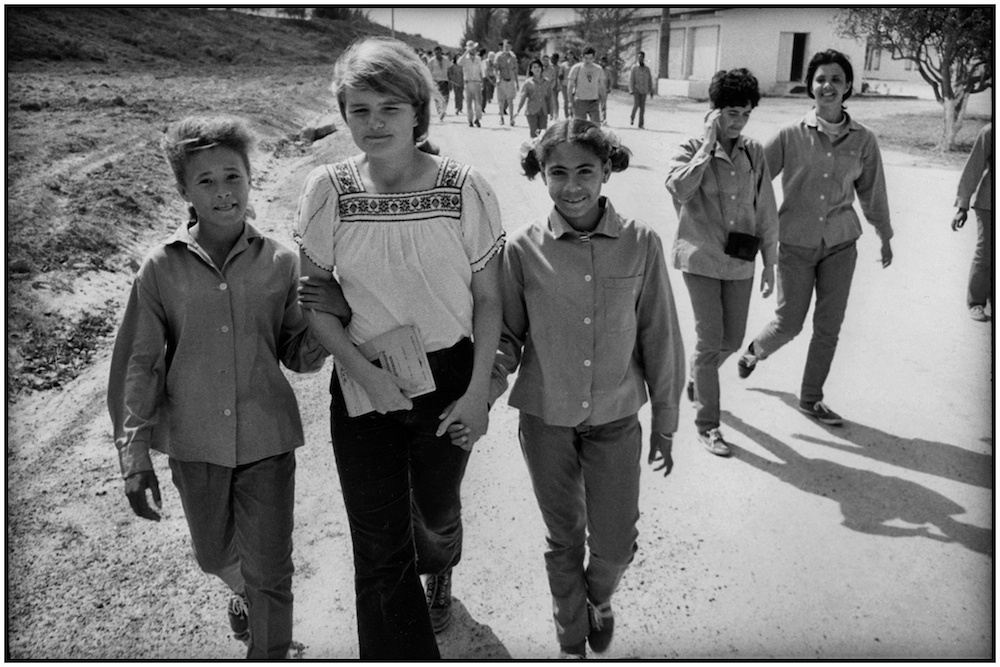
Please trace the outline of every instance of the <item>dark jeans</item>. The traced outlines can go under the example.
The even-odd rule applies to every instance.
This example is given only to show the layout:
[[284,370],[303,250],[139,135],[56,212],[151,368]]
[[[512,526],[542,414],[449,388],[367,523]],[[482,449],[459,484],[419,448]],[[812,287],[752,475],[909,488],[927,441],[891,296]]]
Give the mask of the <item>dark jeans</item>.
[[644,119],[646,98],[646,94],[633,92],[633,109],[632,107],[630,122],[634,122],[637,109],[639,113],[639,128],[644,128]]
[[450,88],[450,85],[448,81],[437,81],[436,83],[438,90],[441,96],[441,100],[437,104],[437,108],[439,116],[443,116],[447,110],[447,105]]
[[697,407],[695,424],[700,433],[720,427],[720,396],[719,369],[729,356],[740,349],[744,337],[750,301],[753,289],[753,278],[742,280],[724,280],[683,272],[683,276],[690,296],[694,315],[697,340],[695,350],[690,363],[690,379],[695,384]]
[[992,259],[993,255],[993,227],[994,221],[991,209],[973,209],[977,218],[977,243],[969,274],[967,300],[967,305],[971,307],[976,305],[985,306],[992,297],[993,283]]
[[236,592],[245,593],[248,599],[250,638],[247,659],[285,659],[292,640],[293,596],[291,588],[294,569],[292,558],[295,458],[294,451],[233,468],[200,462],[185,462],[169,458],[173,482],[178,490],[189,528],[196,560],[203,571],[219,576]]
[[844,319],[857,258],[856,240],[830,247],[823,244],[815,248],[801,247],[780,243],[777,276],[777,299],[776,318],[758,335],[753,344],[758,357],[765,359],[799,334],[803,327],[814,291],[816,300],[813,316],[813,332],[808,351],[800,392],[800,403],[811,405],[824,399],[823,386],[828,376],[838,343],[840,330]]
[[331,410],[333,447],[353,541],[360,659],[435,659],[440,657],[419,577],[419,573],[442,573],[460,561],[462,542],[460,487],[470,453],[450,443],[449,436],[435,437],[442,411],[465,392],[472,373],[473,345],[467,338],[453,347],[428,354],[437,389],[434,393],[413,399],[413,409],[381,415],[373,412],[353,419],[347,416],[338,382],[333,381]]
[[545,562],[553,605],[553,613],[558,643],[572,645],[584,640],[589,632],[587,600],[599,605],[610,600],[637,549],[637,529],[642,435],[638,417],[634,415],[605,424],[564,427],[548,425],[542,419],[521,411],[519,421],[519,439],[538,504],[547,530]]

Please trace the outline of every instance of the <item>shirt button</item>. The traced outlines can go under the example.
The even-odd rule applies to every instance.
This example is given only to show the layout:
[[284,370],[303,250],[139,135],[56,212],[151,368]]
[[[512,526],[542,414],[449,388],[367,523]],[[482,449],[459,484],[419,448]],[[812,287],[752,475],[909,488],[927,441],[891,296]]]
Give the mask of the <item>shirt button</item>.
[[824,220],[824,216],[819,216],[819,221],[823,221]]
[[229,330],[228,326],[222,326],[221,329],[222,332],[225,333],[229,331]]
[[584,276],[585,281],[589,282],[592,280],[592,276],[588,274]]
[[219,289],[223,291],[227,290],[228,286],[228,285],[224,282],[219,285]]
[[586,367],[590,367],[592,362],[589,359],[584,361],[584,366]]
[[832,152],[828,152],[827,155],[827,157],[832,157]]
[[825,173],[823,174],[824,178],[829,178],[829,173]]
[[590,317],[585,317],[584,319],[584,323],[589,325],[592,321]]
[[734,221],[730,220],[732,221],[729,221],[730,226],[733,226],[734,225]]
[[225,409],[223,412],[224,415],[228,417],[229,416],[232,414],[230,409]]
[[730,174],[731,176],[735,176],[736,174],[736,172],[735,171],[731,171]]
[[589,408],[589,402],[585,401],[583,402],[582,403],[582,407],[586,409],[587,408]]
[[735,195],[731,195],[731,199],[734,200],[736,199],[736,196]]

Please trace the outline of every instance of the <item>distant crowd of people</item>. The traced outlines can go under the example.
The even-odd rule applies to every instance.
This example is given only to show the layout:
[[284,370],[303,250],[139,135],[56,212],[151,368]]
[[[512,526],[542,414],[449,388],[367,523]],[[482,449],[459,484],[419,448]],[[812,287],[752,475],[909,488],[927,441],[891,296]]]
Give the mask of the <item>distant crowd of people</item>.
[[[650,227],[617,211],[601,187],[629,167],[631,152],[603,123],[608,85],[593,49],[530,60],[525,80],[507,41],[495,55],[469,42],[461,55],[435,53],[425,60],[400,41],[370,37],[349,47],[333,69],[336,104],[360,152],[310,172],[298,203],[297,254],[254,230],[250,203],[252,135],[244,121],[230,117],[183,119],[167,131],[161,144],[189,213],[172,236],[149,253],[136,276],[112,357],[107,398],[127,497],[136,515],[157,520],[161,494],[149,450],[165,453],[186,516],[198,565],[231,589],[227,610],[233,634],[247,643],[247,658],[284,658],[291,646],[295,451],[304,441],[298,403],[280,365],[299,372],[316,371],[331,354],[336,364],[330,383],[332,446],[352,539],[359,653],[366,661],[439,659],[437,637],[451,622],[453,574],[463,555],[461,485],[474,445],[489,429],[489,413],[517,370],[508,403],[519,411],[518,433],[506,444],[522,453],[546,531],[546,566],[560,658],[607,652],[616,629],[612,597],[638,549],[639,480],[644,443],[637,412],[651,401],[647,464],[669,476],[682,395],[694,403],[697,441],[715,456],[729,456],[732,446],[720,429],[719,367],[742,347],[760,254],[759,290],[778,294],[775,316],[737,359],[738,374],[744,378],[800,333],[814,301],[813,322],[797,408],[825,426],[842,424],[823,393],[846,310],[863,230],[855,199],[879,238],[881,266],[893,263],[892,230],[883,162],[875,135],[845,110],[855,82],[851,62],[836,50],[817,52],[807,66],[806,85],[812,106],[762,144],[742,134],[761,97],[757,79],[746,68],[717,72],[709,87],[710,106],[700,133],[680,143],[663,177],[679,223],[670,250]],[[456,114],[464,101],[469,125],[481,127],[482,109],[495,93],[501,122],[512,124],[523,109],[533,138],[509,166],[545,187],[553,205],[507,236],[497,194],[476,168],[426,149],[433,116],[445,117],[446,90],[456,91]],[[962,179],[953,227],[960,229],[971,206],[978,214],[981,244],[970,278],[969,304],[976,319],[992,290],[991,235],[992,130],[982,135]],[[694,352],[686,358],[666,262],[681,272],[694,311]],[[365,345],[399,333],[418,377],[406,377]],[[644,97],[654,92],[640,53],[629,79],[640,127],[644,124]],[[771,179],[779,177],[784,199],[778,208]],[[359,394],[368,398],[369,412],[352,408]]]
[[[617,70],[610,67],[607,55],[598,59],[594,47],[584,47],[581,58],[574,50],[567,50],[563,57],[557,52],[527,59],[522,63],[512,51],[510,40],[501,41],[500,51],[489,51],[470,39],[462,52],[446,52],[439,46],[430,51],[416,49],[417,56],[427,64],[440,97],[436,99],[437,114],[442,121],[446,117],[449,97],[454,99],[454,115],[461,115],[464,107],[470,127],[481,127],[485,107],[496,99],[500,124],[514,125],[523,108],[531,138],[538,136],[548,123],[559,119],[561,110],[563,118],[585,118],[601,125],[607,125],[607,97],[617,78]],[[628,89],[634,100],[630,121],[634,126],[638,112],[639,128],[645,128],[645,98],[656,94],[651,71],[645,63],[645,54],[639,51],[634,65],[629,70]]]

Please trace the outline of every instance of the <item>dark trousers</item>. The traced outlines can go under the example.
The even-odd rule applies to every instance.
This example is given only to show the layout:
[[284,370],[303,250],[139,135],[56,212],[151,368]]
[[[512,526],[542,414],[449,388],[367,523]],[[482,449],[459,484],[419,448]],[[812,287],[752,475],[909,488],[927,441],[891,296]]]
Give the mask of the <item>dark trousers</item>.
[[993,281],[992,259],[993,255],[993,226],[994,222],[992,210],[974,208],[977,219],[977,243],[969,274],[967,300],[967,305],[971,307],[976,305],[985,306],[988,300],[992,299]]
[[587,600],[599,605],[610,600],[637,549],[637,528],[642,435],[638,417],[634,415],[605,424],[564,427],[548,425],[542,419],[521,411],[519,422],[519,438],[535,494],[547,531],[545,562],[553,603],[553,613],[558,643],[572,645],[584,640],[589,632]]
[[437,389],[434,393],[413,399],[413,409],[385,414],[371,413],[354,418],[347,417],[338,383],[333,382],[331,410],[333,446],[353,541],[360,659],[435,659],[440,657],[418,574],[439,573],[455,566],[461,558],[462,536],[460,488],[470,453],[450,443],[449,436],[435,437],[442,411],[465,392],[472,373],[473,345],[466,338],[454,347],[428,354]]
[[437,104],[438,114],[443,117],[447,110],[447,105],[450,88],[450,85],[448,81],[437,81],[436,83],[439,92],[441,96],[441,100]]
[[729,356],[740,349],[745,333],[750,301],[753,289],[753,278],[741,280],[724,280],[683,272],[683,276],[690,296],[694,315],[697,340],[690,364],[690,379],[695,384],[697,407],[695,424],[700,433],[720,427],[720,396],[719,369]]
[[824,399],[823,386],[828,376],[839,339],[840,330],[844,319],[857,258],[856,240],[830,247],[823,244],[815,248],[801,247],[780,243],[777,276],[777,300],[776,317],[757,337],[753,343],[755,352],[763,360],[801,333],[814,291],[816,300],[813,316],[813,332],[809,347],[800,392],[800,403],[811,405]]
[[641,93],[633,92],[633,106],[631,113],[630,122],[634,122],[637,110],[639,114],[639,128],[644,128],[644,118],[646,98],[646,93]]
[[203,571],[220,576],[235,592],[246,593],[249,606],[250,643],[247,654],[248,659],[285,659],[292,640],[293,601],[292,580],[294,569],[292,557],[295,458],[294,451],[233,468],[199,462],[184,462],[169,458],[173,482],[178,490],[189,528],[196,560]]

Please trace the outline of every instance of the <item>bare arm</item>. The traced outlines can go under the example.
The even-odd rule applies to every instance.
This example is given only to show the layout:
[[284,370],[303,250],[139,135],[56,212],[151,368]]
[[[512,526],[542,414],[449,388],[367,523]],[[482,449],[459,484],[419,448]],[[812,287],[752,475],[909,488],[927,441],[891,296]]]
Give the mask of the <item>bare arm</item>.
[[[318,338],[323,346],[332,353],[336,360],[365,390],[377,412],[382,414],[393,411],[412,409],[412,401],[402,394],[401,389],[413,389],[406,380],[399,378],[369,362],[357,349],[348,336],[339,318],[332,314],[304,308],[304,314],[314,335]],[[303,276],[316,277],[327,281],[332,280],[332,273],[317,266],[304,252],[300,251],[300,269]]]

